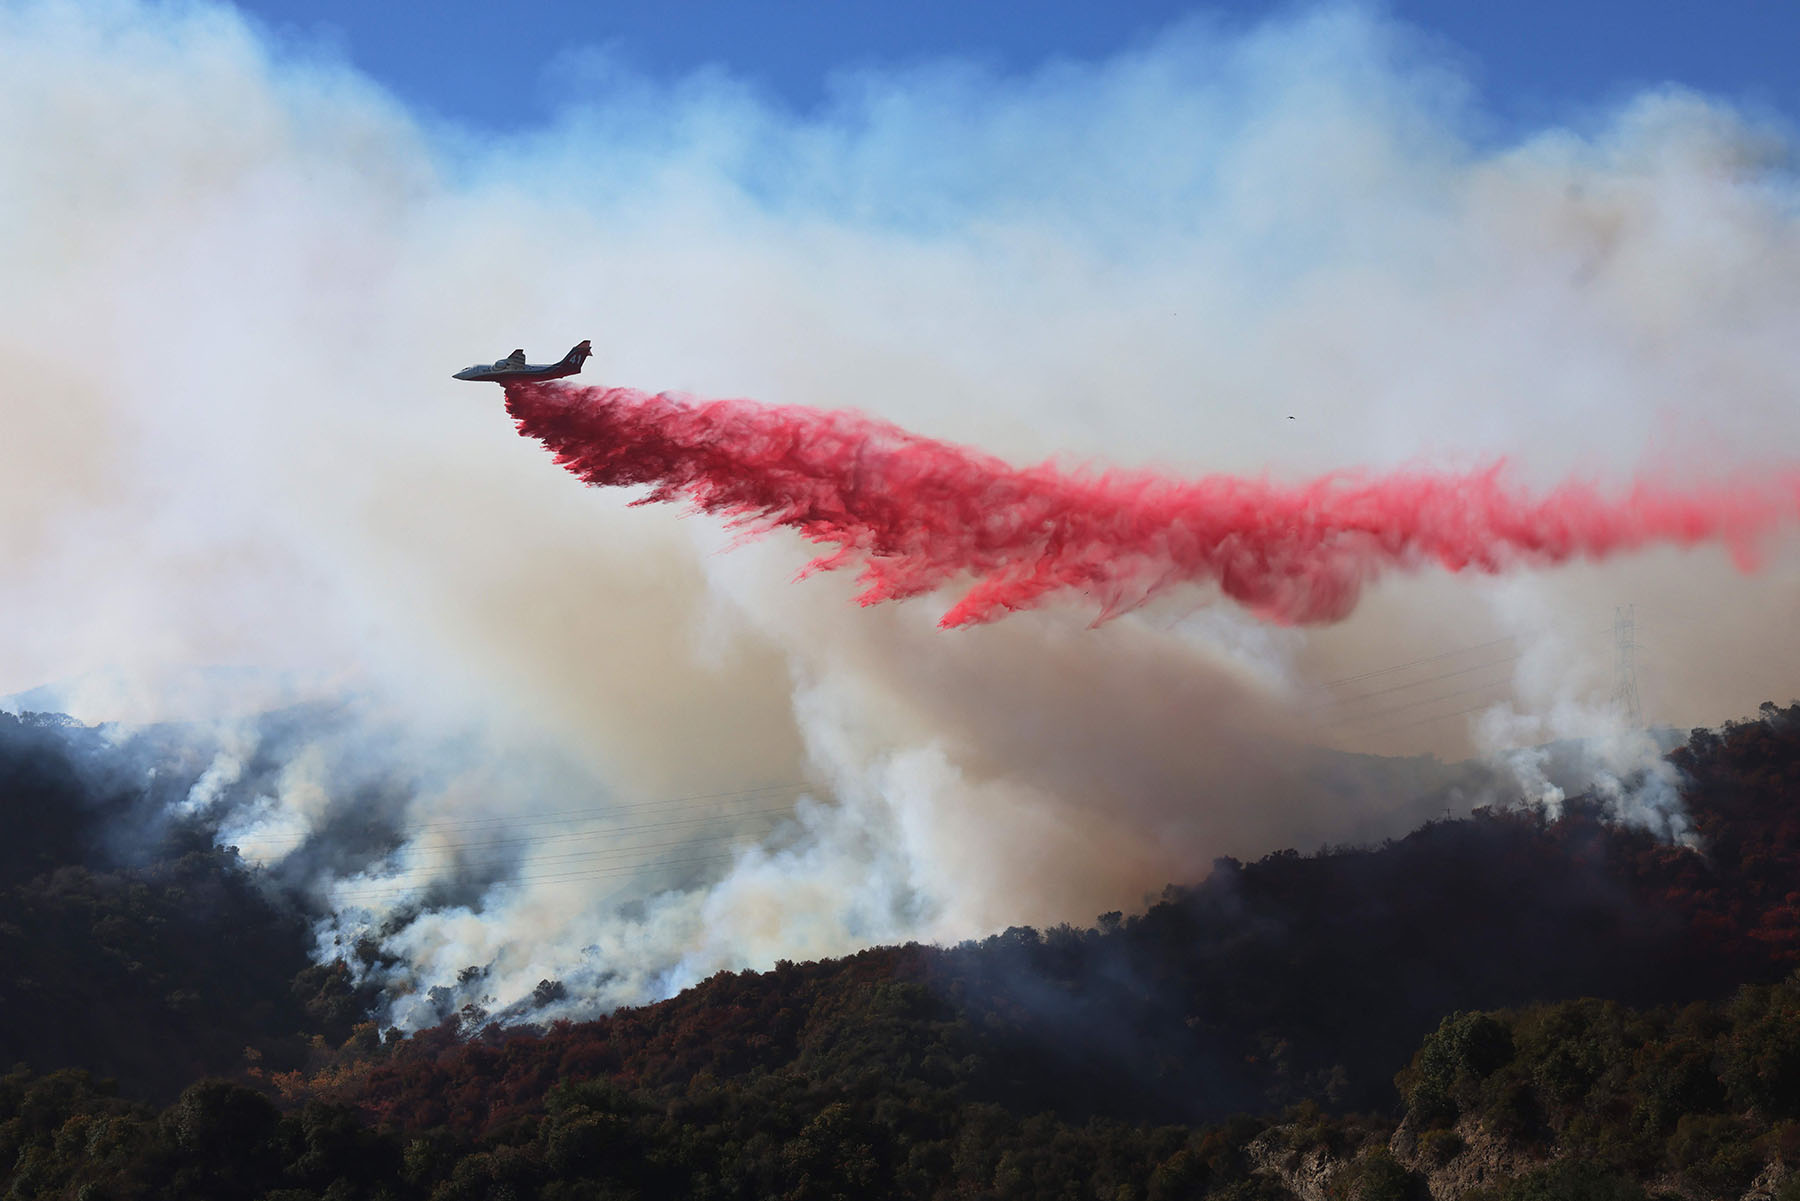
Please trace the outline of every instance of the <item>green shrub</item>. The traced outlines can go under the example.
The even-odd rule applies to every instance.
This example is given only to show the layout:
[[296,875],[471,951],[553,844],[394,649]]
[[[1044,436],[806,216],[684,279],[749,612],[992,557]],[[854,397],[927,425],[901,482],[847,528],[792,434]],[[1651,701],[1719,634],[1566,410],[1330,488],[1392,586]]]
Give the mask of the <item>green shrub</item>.
[[1361,1157],[1350,1166],[1333,1188],[1333,1192],[1349,1201],[1424,1201],[1428,1196],[1423,1176],[1400,1165],[1385,1149],[1377,1149]]
[[1682,1118],[1668,1144],[1669,1156],[1682,1181],[1690,1187],[1716,1195],[1740,1195],[1763,1167],[1764,1151],[1756,1137],[1756,1128],[1742,1118],[1726,1115],[1687,1115]]
[[1800,997],[1792,986],[1744,989],[1732,1007],[1736,1026],[1725,1041],[1723,1078],[1732,1098],[1739,1105],[1753,1107],[1769,1117],[1800,1117]]
[[1434,1167],[1443,1167],[1464,1150],[1464,1139],[1454,1131],[1446,1128],[1426,1131],[1419,1139],[1418,1148],[1420,1156],[1424,1161]]
[[1460,1108],[1477,1101],[1480,1083],[1511,1060],[1515,1051],[1509,1028],[1485,1013],[1457,1013],[1443,1019],[1437,1030],[1427,1037],[1407,1068],[1395,1080],[1415,1121],[1426,1125],[1454,1120]]
[[1587,1160],[1569,1157],[1515,1178],[1499,1187],[1493,1195],[1494,1201],[1647,1201],[1643,1187],[1628,1177]]

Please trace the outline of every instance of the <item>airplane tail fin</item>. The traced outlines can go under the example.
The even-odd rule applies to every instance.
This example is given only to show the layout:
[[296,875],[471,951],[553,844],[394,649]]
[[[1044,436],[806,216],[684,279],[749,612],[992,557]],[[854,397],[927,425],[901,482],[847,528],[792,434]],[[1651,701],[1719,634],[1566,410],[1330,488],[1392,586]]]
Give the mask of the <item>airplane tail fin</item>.
[[572,364],[578,367],[588,358],[592,356],[591,344],[590,340],[583,340],[570,350],[563,361],[566,364]]

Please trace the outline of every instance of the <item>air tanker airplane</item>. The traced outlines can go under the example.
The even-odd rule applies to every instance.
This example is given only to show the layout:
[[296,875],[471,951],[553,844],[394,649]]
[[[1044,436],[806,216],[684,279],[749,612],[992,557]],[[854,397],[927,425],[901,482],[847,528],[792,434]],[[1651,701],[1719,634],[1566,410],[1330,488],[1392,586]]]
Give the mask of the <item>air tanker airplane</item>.
[[569,351],[560,362],[552,364],[527,364],[523,349],[517,349],[508,357],[490,364],[475,364],[454,374],[452,378],[479,382],[487,381],[505,384],[515,382],[552,380],[580,373],[586,359],[592,355],[590,340],[583,340]]

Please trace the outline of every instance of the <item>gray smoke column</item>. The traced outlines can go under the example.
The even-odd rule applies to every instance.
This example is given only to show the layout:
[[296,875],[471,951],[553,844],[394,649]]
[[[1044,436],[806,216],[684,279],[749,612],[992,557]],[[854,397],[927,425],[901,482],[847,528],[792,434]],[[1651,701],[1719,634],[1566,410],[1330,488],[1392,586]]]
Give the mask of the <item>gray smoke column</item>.
[[[555,124],[502,140],[426,124],[343,65],[285,47],[222,7],[48,4],[0,9],[0,615],[0,696],[58,681],[55,699],[85,719],[196,721],[204,752],[186,805],[317,908],[322,954],[366,946],[395,1021],[422,1022],[461,1004],[530,1006],[539,980],[563,980],[562,1012],[655,996],[715,970],[911,937],[959,939],[1016,923],[1091,919],[1231,855],[1393,833],[1423,816],[1414,800],[1452,775],[1423,757],[1363,770],[1347,751],[1457,752],[1626,733],[1610,710],[1612,606],[1639,604],[1645,703],[1661,722],[1707,724],[1792,694],[1797,557],[1775,540],[1752,578],[1719,550],[1674,551],[1493,581],[1385,578],[1329,630],[1269,628],[1230,604],[1174,594],[1099,631],[1060,604],[946,639],[939,596],[861,611],[843,578],[792,579],[809,552],[791,535],[735,547],[732,532],[568,484],[454,368],[522,345],[540,355],[592,336],[591,377],[815,407],[844,406],[1015,462],[1103,462],[1179,475],[1250,474],[1283,486],[1334,471],[1465,470],[1504,458],[1530,491],[1578,474],[1606,493],[1645,473],[1679,486],[1766,473],[1800,456],[1800,235],[1787,129],[1703,95],[1652,90],[1575,124],[1497,136],[1457,71],[1386,19],[1339,7],[1232,34],[1189,23],[1113,59],[1006,76],[960,62],[844,75],[818,112],[782,113],[719,74],[659,83],[599,55],[567,60],[550,81],[568,100]],[[1652,755],[1636,742],[1607,768],[1635,805]],[[1492,651],[1371,676],[1476,645]]]

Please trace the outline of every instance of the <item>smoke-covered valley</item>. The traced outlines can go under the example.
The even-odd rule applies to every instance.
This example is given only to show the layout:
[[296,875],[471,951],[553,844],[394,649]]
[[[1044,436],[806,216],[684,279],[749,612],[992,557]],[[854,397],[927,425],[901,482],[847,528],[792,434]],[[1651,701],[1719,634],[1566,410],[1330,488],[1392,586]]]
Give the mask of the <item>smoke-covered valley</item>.
[[[1672,767],[1615,706],[1614,606],[1635,604],[1642,707],[1654,723],[1708,726],[1795,691],[1795,547],[1771,540],[1750,565],[1709,549],[1474,580],[1430,570],[1377,582],[1349,620],[1323,627],[1272,626],[1197,588],[1098,629],[1072,604],[946,633],[934,600],[861,610],[847,578],[792,578],[811,555],[785,536],[740,546],[732,530],[575,485],[514,434],[494,392],[446,378],[470,359],[595,339],[597,379],[866,412],[1011,458],[1304,477],[1329,470],[1508,463],[1527,481],[1617,484],[1643,471],[1701,484],[1791,464],[1800,448],[1793,337],[1800,287],[1792,133],[1774,118],[1686,92],[1648,92],[1555,128],[1498,130],[1457,68],[1398,24],[1355,8],[1320,9],[1237,34],[1190,22],[1107,62],[1006,76],[956,61],[844,76],[822,109],[797,115],[718,73],[659,83],[601,58],[566,65],[564,115],[551,127],[495,141],[412,114],[348,69],[214,8],[28,4],[0,12],[0,405],[1,695],[99,724],[153,786],[132,822],[199,820],[307,910],[322,961],[347,955],[381,992],[382,1020],[422,1026],[465,1004],[577,1015],[666,995],[718,970],[1139,909],[1168,882],[1200,879],[1216,857],[1396,836],[1450,806],[1541,801],[1598,786],[1630,821],[1685,837]],[[1574,769],[1541,748],[1573,739],[1588,750]]]

